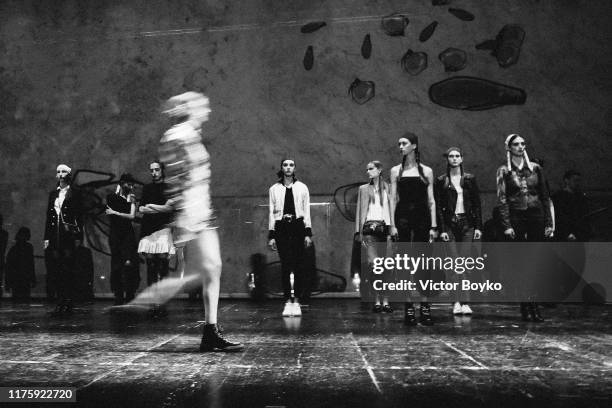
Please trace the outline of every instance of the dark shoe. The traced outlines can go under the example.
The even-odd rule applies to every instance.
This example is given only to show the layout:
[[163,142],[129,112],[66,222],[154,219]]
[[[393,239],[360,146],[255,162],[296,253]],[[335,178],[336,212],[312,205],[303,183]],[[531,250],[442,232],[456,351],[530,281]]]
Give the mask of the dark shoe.
[[521,316],[523,321],[527,322],[531,321],[531,319],[529,315],[529,310],[528,303],[524,302],[521,302],[520,305],[520,310]]
[[379,304],[375,304],[373,307],[372,311],[375,313],[381,313],[383,311],[383,307]]
[[434,323],[432,318],[431,315],[430,305],[427,303],[422,303],[420,307],[420,323],[425,326],[432,326]]
[[529,304],[529,313],[533,322],[543,322],[544,320],[540,313],[539,307],[537,303],[533,302]]
[[244,346],[240,343],[229,341],[223,337],[216,324],[205,324],[203,328],[203,334],[199,350],[202,352],[218,351],[229,352],[236,352],[244,350]]
[[417,322],[415,315],[415,310],[412,304],[413,303],[406,303],[405,305],[404,318],[404,323],[409,326],[414,326],[418,323]]
[[386,304],[382,306],[382,311],[385,313],[393,313],[393,308],[388,304]]

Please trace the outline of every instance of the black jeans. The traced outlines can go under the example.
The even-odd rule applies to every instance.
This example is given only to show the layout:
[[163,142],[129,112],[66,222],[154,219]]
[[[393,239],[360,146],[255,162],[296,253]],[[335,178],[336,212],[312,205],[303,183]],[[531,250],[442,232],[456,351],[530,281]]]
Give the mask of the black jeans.
[[275,226],[275,238],[281,264],[282,280],[284,298],[287,300],[291,298],[291,293],[290,274],[293,270],[294,276],[294,295],[299,298],[305,292],[305,252],[304,239],[306,235],[305,225],[302,218],[288,221],[284,220],[276,221]]

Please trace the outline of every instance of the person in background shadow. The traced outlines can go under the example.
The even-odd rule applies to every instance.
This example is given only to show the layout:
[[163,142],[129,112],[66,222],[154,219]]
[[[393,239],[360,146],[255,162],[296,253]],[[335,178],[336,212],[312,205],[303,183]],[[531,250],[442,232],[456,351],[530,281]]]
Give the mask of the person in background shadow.
[[0,299],[2,298],[3,292],[4,273],[5,267],[5,256],[6,250],[8,243],[8,231],[3,229],[3,217],[0,213]]
[[31,237],[30,229],[22,226],[18,231],[15,238],[15,243],[9,250],[6,261],[6,283],[7,289],[11,291],[13,301],[22,301],[26,302],[30,301],[31,289],[36,286],[33,246],[29,241]]

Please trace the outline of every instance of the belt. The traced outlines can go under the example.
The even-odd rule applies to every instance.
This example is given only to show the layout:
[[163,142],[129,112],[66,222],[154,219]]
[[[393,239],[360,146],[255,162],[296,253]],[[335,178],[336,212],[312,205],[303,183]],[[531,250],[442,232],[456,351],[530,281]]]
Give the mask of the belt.
[[296,215],[292,214],[286,214],[281,217],[281,221],[288,222],[292,222],[300,220],[303,220],[303,217],[301,217],[297,218]]
[[458,223],[456,222],[467,220],[468,218],[466,214],[464,213],[460,213],[462,214],[454,214],[452,218],[451,217],[451,222]]

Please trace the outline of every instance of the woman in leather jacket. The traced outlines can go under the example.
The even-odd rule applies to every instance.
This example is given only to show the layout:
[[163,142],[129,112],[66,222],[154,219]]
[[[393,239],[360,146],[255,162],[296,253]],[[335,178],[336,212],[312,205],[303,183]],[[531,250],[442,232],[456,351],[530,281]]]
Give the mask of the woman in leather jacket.
[[[482,236],[481,200],[476,178],[473,174],[465,173],[463,169],[463,155],[461,149],[457,147],[450,147],[444,155],[447,160],[447,172],[436,179],[435,189],[437,214],[441,240],[445,242],[452,242],[449,248],[453,256],[468,256],[472,246],[472,241],[479,240]],[[453,315],[471,315],[472,311],[466,300],[461,303],[458,295],[453,308]],[[452,278],[459,278],[456,274]]]
[[[536,163],[530,161],[526,151],[525,139],[518,134],[510,134],[505,141],[505,146],[507,153],[507,162],[498,168],[497,175],[497,204],[499,208],[502,227],[506,240],[511,241],[534,242],[540,242],[553,236],[553,224],[550,201],[550,197],[542,167]],[[521,302],[521,313],[523,320],[528,321],[541,322],[543,319],[535,302]]]

